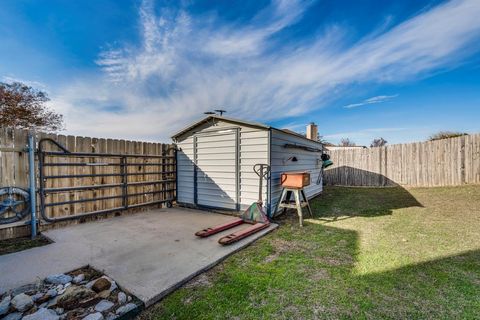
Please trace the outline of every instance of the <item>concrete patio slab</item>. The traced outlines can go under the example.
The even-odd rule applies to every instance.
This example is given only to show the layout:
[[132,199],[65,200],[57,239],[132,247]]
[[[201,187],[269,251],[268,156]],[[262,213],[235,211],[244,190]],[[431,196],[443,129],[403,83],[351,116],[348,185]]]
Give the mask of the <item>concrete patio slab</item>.
[[221,246],[217,242],[221,236],[242,228],[241,226],[201,240],[194,236],[194,232],[207,226],[225,222],[233,218],[224,215],[182,208],[172,208],[155,210],[62,228],[45,232],[46,236],[53,240],[53,244],[6,255],[0,257],[0,293],[41,279],[51,274],[67,272],[85,265],[89,265],[113,278],[119,285],[139,298],[148,306],[155,302],[185,282],[216,264],[231,254],[246,246],[277,227],[274,223],[268,228],[229,246]]

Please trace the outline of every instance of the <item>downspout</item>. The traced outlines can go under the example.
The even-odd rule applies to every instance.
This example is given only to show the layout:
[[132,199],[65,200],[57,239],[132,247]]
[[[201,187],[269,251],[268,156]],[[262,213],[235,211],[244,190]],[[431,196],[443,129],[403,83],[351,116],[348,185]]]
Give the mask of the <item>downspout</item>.
[[270,167],[270,171],[269,178],[267,182],[267,215],[271,220],[273,216],[272,212],[272,200],[271,196],[272,180],[272,174],[271,153],[272,133],[272,128],[268,128],[268,140],[267,144],[268,144],[267,150],[268,153],[267,158],[268,156],[267,162]]

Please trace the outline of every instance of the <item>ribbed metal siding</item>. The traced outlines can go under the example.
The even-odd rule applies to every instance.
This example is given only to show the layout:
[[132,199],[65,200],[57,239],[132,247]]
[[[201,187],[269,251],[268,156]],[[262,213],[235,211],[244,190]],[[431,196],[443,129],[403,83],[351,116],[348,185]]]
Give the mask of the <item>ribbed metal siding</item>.
[[[253,170],[253,165],[260,163],[268,164],[268,130],[261,130],[245,127],[240,130],[240,202],[241,204],[240,209],[244,210],[254,202],[258,201],[259,183],[259,178]],[[267,205],[267,195],[268,185],[265,180],[263,183],[263,200],[265,205]]]
[[[323,188],[321,180],[318,185],[317,182],[321,168],[321,163],[320,161],[321,153],[305,151],[306,150],[285,148],[285,144],[295,144],[314,148],[321,149],[321,145],[313,141],[309,141],[300,137],[296,137],[276,130],[272,130],[272,136],[270,149],[271,155],[271,199],[272,197],[271,205],[274,210],[281,194],[281,187],[280,176],[282,172],[295,171],[309,171],[311,179],[310,184],[305,190],[307,197],[310,198],[322,192]],[[292,162],[287,159],[295,156],[298,162]]]
[[[243,210],[258,199],[258,177],[253,170],[253,165],[257,163],[269,163],[268,150],[268,130],[243,126],[234,126],[230,123],[219,121],[214,125],[201,125],[191,132],[185,134],[177,144],[181,151],[178,152],[178,202],[186,204],[195,205],[194,191],[195,187],[194,168],[196,157],[200,156],[200,163],[203,167],[200,174],[197,174],[197,187],[199,182],[202,184],[202,190],[197,192],[197,202],[204,189],[212,187],[211,183],[206,183],[204,187],[202,181],[202,173],[211,176],[210,171],[212,167],[206,167],[212,162],[223,169],[236,166],[232,162],[231,149],[234,145],[229,130],[238,130],[237,164],[238,170],[237,192],[239,209]],[[215,173],[215,180],[220,188],[224,187],[224,196],[215,198],[205,196],[200,204],[218,208],[233,208],[231,201],[227,201],[227,207],[223,201],[229,197],[233,198],[231,181],[232,177],[230,170],[226,177],[220,177]],[[195,155],[194,141],[196,139],[198,148],[198,138],[202,146],[201,151]],[[267,183],[264,182],[263,200],[267,205]]]
[[217,133],[202,134],[196,135],[195,157],[196,163],[197,201],[197,205],[202,206],[221,208],[233,210],[237,208],[237,176],[238,172],[237,163],[237,131],[234,129],[221,131]]
[[177,143],[178,150],[177,155],[177,200],[179,203],[194,204],[194,154],[193,137],[191,136]]

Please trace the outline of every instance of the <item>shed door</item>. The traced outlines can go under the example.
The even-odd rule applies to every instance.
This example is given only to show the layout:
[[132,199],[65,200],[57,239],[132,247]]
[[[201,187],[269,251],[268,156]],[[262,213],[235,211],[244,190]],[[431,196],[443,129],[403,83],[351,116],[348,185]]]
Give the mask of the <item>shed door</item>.
[[238,175],[237,130],[232,129],[230,130],[224,130],[212,133],[197,135],[195,138],[195,155],[196,171],[195,175],[196,179],[196,204],[200,206],[205,206],[217,208],[230,209],[238,210],[237,206],[238,200]]

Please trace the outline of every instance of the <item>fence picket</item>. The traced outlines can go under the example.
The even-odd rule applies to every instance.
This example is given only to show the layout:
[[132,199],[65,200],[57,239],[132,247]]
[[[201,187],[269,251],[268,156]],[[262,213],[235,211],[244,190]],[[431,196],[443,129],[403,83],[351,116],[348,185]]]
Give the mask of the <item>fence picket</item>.
[[330,185],[361,186],[375,186],[394,185],[417,186],[422,187],[460,185],[468,183],[480,183],[480,134],[474,134],[455,138],[432,141],[393,145],[378,148],[344,149],[328,150],[334,165],[325,170],[325,182]]
[[[29,184],[28,169],[28,153],[23,151],[28,142],[28,131],[0,127],[0,187],[15,186],[27,188]],[[41,133],[37,133],[37,142],[43,138],[50,138],[58,142],[71,152],[78,152],[120,154],[158,155],[172,146],[168,144],[106,139]],[[128,182],[141,182],[156,181],[171,178],[171,174],[158,174],[162,169],[172,171],[175,167],[170,160],[135,157],[129,158],[129,162],[142,163],[160,163],[160,166],[127,166],[127,172],[140,174],[128,176]],[[56,218],[75,215],[93,211],[122,207],[122,198],[111,199],[74,203],[48,207],[46,211],[47,217]],[[79,200],[96,197],[122,196],[122,187],[80,190],[49,193],[45,203]],[[111,166],[44,166],[45,176],[95,174],[119,174],[122,170],[119,165]],[[119,184],[123,181],[121,176],[98,176],[96,177],[82,177],[47,179],[45,188],[54,188],[108,184]],[[148,185],[137,185],[129,187],[129,193],[141,193],[129,199],[128,204],[140,204],[153,201],[171,199],[172,193],[164,193],[152,194],[150,192],[173,188],[170,182],[166,184]],[[46,156],[45,163],[84,163],[88,162],[113,163],[120,163],[120,158],[108,156],[102,157],[77,157],[61,156]],[[28,227],[18,223],[7,225],[0,225],[0,239],[28,235]],[[50,143],[44,143],[44,151],[61,151]],[[149,172],[158,172],[150,175]],[[174,151],[170,149],[173,156]]]

